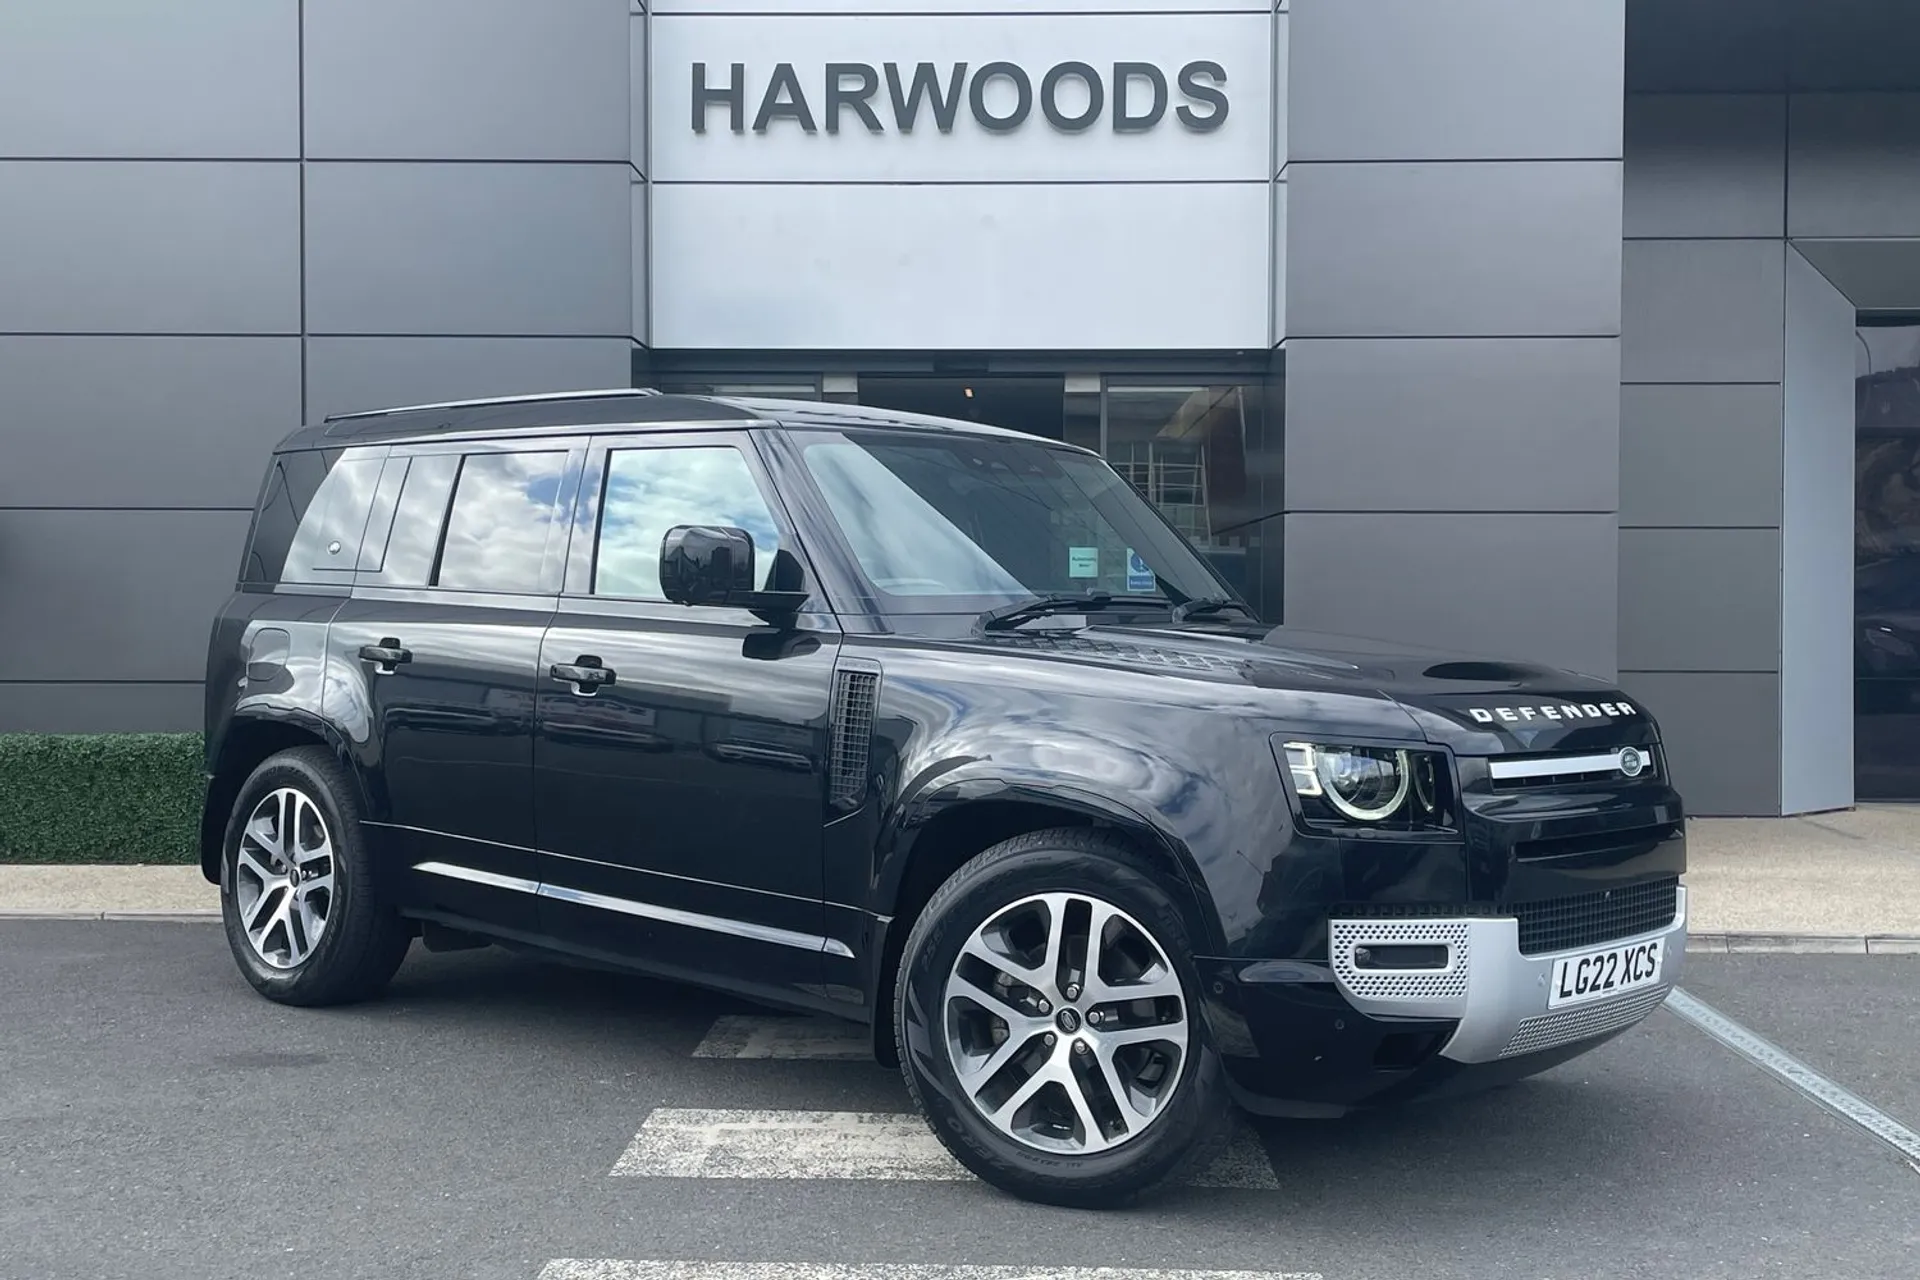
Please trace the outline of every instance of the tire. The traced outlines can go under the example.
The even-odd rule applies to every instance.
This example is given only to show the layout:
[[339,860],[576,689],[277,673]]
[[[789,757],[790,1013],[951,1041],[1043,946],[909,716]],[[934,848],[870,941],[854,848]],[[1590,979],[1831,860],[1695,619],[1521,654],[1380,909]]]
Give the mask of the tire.
[[[1123,843],[1084,829],[1059,829],[1014,837],[972,858],[935,892],[904,943],[895,993],[894,1034],[903,1074],[917,1107],[951,1155],[984,1181],[1022,1200],[1075,1208],[1116,1208],[1139,1200],[1210,1165],[1227,1141],[1232,1108],[1222,1063],[1205,1025],[1188,928],[1162,879]],[[1101,1130],[1090,1143],[1085,1137],[1097,1100],[1115,1097],[1109,1081],[1130,1082],[1118,1059],[1109,1058],[1114,1005],[1102,1006],[1096,998],[1115,989],[1081,991],[1056,978],[1046,1013],[1019,1026],[974,998],[983,988],[956,979],[956,966],[970,942],[1002,956],[1001,971],[1015,974],[999,944],[1011,937],[1028,940],[1057,914],[1069,925],[1061,954],[1084,963],[1082,909],[1064,904],[1082,902],[1121,912],[1106,934],[1115,964],[1130,960],[1111,939],[1138,947],[1135,929],[1144,934],[1166,967],[1146,971],[1161,996],[1158,1008],[1183,1012],[1186,1043],[1175,1068],[1166,1052],[1130,1046],[1119,1051],[1128,1060],[1158,1053],[1162,1065],[1154,1110],[1143,1118],[1136,1105],[1125,1131]],[[1079,1073],[1104,1064],[1114,1067],[1081,1092],[1072,1134],[1033,1119],[1049,1111],[1062,1118],[1072,1100],[1057,1072]],[[1025,1069],[1036,1062],[1055,1077],[996,1124],[974,1097],[1005,1106],[1031,1080]],[[964,978],[985,978],[974,951],[967,956]],[[976,934],[994,923],[996,943],[976,942]],[[956,1055],[971,1069],[964,1084]],[[993,1026],[1006,1027],[1006,1037],[994,1040]],[[1000,1010],[1022,1012],[1014,1003],[1001,1002]]]
[[[360,826],[360,810],[352,780],[327,748],[316,746],[279,751],[256,768],[239,790],[225,833],[220,872],[222,917],[229,945],[243,975],[258,993],[281,1004],[312,1007],[350,1003],[376,996],[395,975],[411,944],[411,929],[383,898]],[[305,877],[293,899],[306,909],[287,912],[285,900],[291,887],[278,854],[280,830],[291,811]],[[266,925],[249,934],[249,919]],[[330,856],[320,854],[322,837]]]

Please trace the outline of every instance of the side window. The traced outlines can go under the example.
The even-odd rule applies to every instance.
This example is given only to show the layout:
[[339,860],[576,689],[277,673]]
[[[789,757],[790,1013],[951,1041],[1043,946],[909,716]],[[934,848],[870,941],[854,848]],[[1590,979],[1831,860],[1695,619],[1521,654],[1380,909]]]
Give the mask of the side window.
[[454,484],[462,462],[459,454],[420,454],[407,459],[407,469],[385,551],[384,563],[376,575],[363,575],[362,581],[383,586],[417,588],[429,586]]
[[333,582],[349,584],[384,463],[384,450],[350,449],[288,453],[275,459],[262,497],[242,575],[244,581],[264,584]]
[[462,459],[454,489],[433,586],[461,590],[532,593],[540,591],[549,539],[560,525],[555,513],[569,454],[563,451],[469,454]]
[[733,446],[621,449],[609,453],[592,591],[597,595],[664,599],[658,576],[661,545],[667,530],[678,525],[724,525],[745,529],[753,537],[758,588],[766,589],[780,542],[770,509],[743,455]]

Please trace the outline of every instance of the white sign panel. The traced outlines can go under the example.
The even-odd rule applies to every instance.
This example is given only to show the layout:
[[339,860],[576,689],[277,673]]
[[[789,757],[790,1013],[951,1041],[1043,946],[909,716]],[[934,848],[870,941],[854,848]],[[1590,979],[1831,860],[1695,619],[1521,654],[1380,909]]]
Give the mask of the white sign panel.
[[1223,350],[1264,348],[1268,344],[1271,186],[1258,182],[1195,184],[1030,183],[957,187],[941,185],[681,184],[653,188],[654,344],[666,348],[723,349]]
[[790,17],[656,14],[650,23],[651,178],[659,182],[1115,181],[1258,180],[1272,175],[1273,16],[1260,12],[1177,15],[893,15]]

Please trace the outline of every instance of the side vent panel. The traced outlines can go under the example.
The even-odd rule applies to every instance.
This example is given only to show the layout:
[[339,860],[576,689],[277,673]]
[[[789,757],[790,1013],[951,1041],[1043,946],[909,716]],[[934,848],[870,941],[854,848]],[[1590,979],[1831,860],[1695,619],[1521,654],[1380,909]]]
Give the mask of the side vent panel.
[[879,678],[878,666],[843,662],[836,671],[831,716],[831,738],[829,768],[829,797],[834,806],[856,807],[864,800],[867,788],[871,738],[874,724]]

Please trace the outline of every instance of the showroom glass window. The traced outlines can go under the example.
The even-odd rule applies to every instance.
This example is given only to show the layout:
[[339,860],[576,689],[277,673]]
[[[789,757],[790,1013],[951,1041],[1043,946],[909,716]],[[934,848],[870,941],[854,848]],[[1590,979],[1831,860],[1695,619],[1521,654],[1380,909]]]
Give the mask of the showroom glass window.
[[1855,557],[1855,791],[1859,799],[1920,799],[1920,321],[1901,324],[1861,326],[1856,391]]
[[1170,520],[1264,620],[1279,621],[1281,497],[1278,448],[1268,444],[1267,393],[1261,384],[1131,384],[1109,381],[1104,396],[1104,452],[1110,464]]

